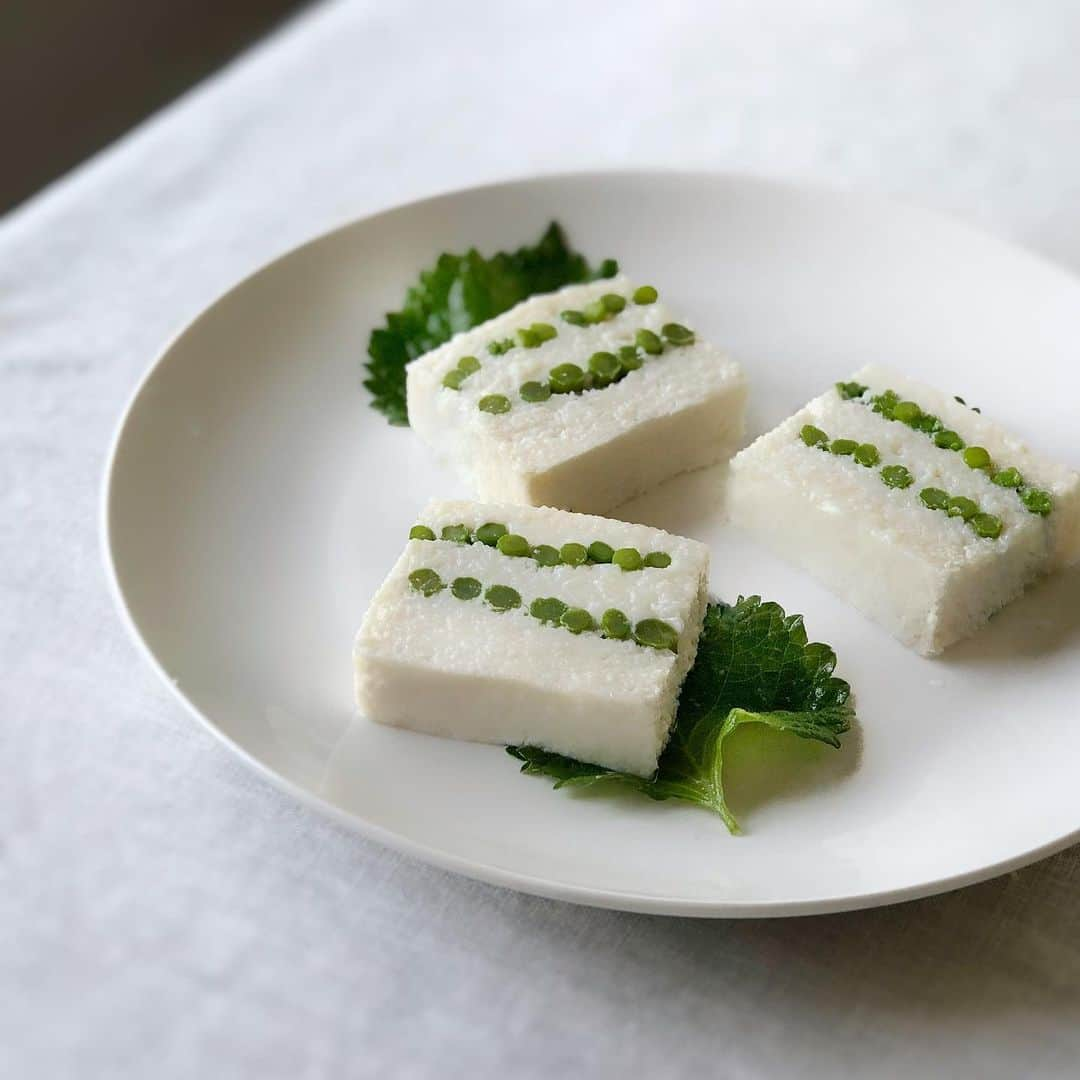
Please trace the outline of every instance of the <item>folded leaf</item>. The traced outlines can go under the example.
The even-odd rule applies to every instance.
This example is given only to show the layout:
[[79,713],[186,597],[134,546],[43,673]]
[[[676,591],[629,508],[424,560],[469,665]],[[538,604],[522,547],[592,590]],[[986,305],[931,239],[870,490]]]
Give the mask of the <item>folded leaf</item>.
[[781,606],[754,597],[740,598],[736,605],[713,604],[707,608],[696,660],[685,681],[670,739],[653,778],[643,778],[585,763],[534,747],[508,747],[508,753],[522,761],[522,772],[555,778],[555,787],[619,784],[658,800],[674,798],[701,804],[719,814],[733,834],[740,828],[725,799],[723,781],[723,743],[743,723],[763,723],[775,729],[838,747],[854,716],[848,683],[834,676],[836,655],[828,645],[808,642],[801,615],[786,616]]

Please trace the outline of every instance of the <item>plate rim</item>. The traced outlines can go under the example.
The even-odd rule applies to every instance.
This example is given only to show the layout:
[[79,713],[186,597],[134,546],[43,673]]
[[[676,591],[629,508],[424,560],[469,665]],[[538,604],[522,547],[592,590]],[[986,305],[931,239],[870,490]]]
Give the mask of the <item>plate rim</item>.
[[571,181],[647,181],[651,179],[696,183],[736,183],[763,186],[821,198],[854,199],[884,212],[900,211],[923,216],[930,222],[962,231],[1009,254],[1039,265],[1080,289],[1080,275],[1064,264],[957,216],[901,198],[859,188],[850,190],[797,177],[736,170],[637,167],[588,169],[516,174],[471,185],[441,189],[403,203],[388,203],[360,216],[350,216],[304,240],[282,250],[243,275],[169,335],[139,378],[124,404],[109,441],[100,486],[98,537],[108,591],[130,641],[186,712],[261,779],[339,826],[416,860],[466,878],[536,896],[592,907],[655,915],[740,919],[801,917],[871,909],[931,897],[983,882],[1036,863],[1080,842],[1080,826],[1031,849],[984,866],[909,885],[861,893],[766,901],[701,900],[616,889],[600,889],[526,874],[491,863],[451,854],[353,814],[271,768],[232,738],[182,692],[144,638],[121,586],[112,532],[116,466],[127,428],[147,387],[180,340],[256,278],[272,272],[279,264],[345,231],[389,215],[460,196],[494,190]]

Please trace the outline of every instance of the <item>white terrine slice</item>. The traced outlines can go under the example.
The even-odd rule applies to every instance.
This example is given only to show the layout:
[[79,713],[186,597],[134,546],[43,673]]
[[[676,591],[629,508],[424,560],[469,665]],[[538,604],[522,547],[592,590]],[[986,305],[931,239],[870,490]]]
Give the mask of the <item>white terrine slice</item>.
[[1080,478],[1074,471],[1037,456],[1020,440],[952,396],[878,365],[868,365],[815,400],[733,458],[729,498],[732,520],[820,580],[907,645],[929,656],[975,631],[1038,576],[1080,557]]
[[427,505],[402,554],[372,600],[355,643],[356,700],[361,713],[374,721],[442,736],[493,743],[531,745],[645,777],[653,772],[669,734],[681,686],[695,655],[706,603],[708,552],[703,544],[650,527],[553,509],[434,500]]
[[531,297],[500,316],[461,334],[407,366],[407,403],[411,427],[441,458],[451,461],[480,498],[601,513],[676,474],[728,458],[738,446],[742,434],[746,386],[740,366],[677,322],[650,286],[635,289],[624,276]]

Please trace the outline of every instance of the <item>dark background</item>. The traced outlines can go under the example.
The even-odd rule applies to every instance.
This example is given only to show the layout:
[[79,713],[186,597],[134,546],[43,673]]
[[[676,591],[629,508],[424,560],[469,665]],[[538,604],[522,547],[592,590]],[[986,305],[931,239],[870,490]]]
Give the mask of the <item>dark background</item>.
[[0,156],[0,213],[5,212],[157,110],[271,30],[304,5],[302,0],[7,0],[0,0],[0,129],[4,151]]

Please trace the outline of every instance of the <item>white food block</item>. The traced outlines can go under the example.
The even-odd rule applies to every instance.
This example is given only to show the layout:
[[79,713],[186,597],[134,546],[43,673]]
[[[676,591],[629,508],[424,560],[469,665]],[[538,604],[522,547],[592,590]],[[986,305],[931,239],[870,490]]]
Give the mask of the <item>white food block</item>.
[[[528,381],[545,381],[552,367],[570,362],[587,371],[591,355],[634,344],[636,331],[646,329],[659,335],[664,325],[677,320],[661,301],[643,305],[632,302],[633,286],[622,276],[529,298],[504,314],[464,333],[409,364],[407,371],[408,412],[412,429],[443,459],[451,462],[481,498],[602,513],[676,474],[729,458],[742,437],[746,386],[740,367],[715,347],[696,339],[692,345],[668,345],[660,355],[643,355],[642,366],[609,385],[579,393],[553,394],[547,401],[528,403],[520,397],[520,387]],[[570,325],[559,316],[565,310],[579,310],[608,292],[627,298],[626,308],[605,321],[587,326]],[[517,345],[502,355],[490,355],[488,344],[514,338],[518,329],[545,322],[557,330],[557,336],[532,349]],[[455,390],[442,385],[444,377],[469,355],[482,365]],[[496,416],[478,409],[481,398],[501,393],[512,403],[509,411]]]
[[[994,422],[942,392],[883,367],[872,364],[853,374],[852,381],[869,387],[862,397],[846,400],[834,387],[734,457],[728,495],[732,521],[814,576],[917,652],[931,656],[983,626],[992,614],[1020,594],[1033,579],[1080,557],[1080,477],[1070,469],[1043,459]],[[888,390],[915,404],[962,438],[967,447],[984,447],[992,457],[993,468],[970,468],[959,452],[936,445],[933,436],[874,412],[869,399]],[[996,539],[980,536],[964,518],[924,506],[919,494],[927,486],[974,500],[982,512],[998,517],[1003,529]],[[799,434],[807,423],[835,438],[876,445],[881,455],[880,467],[867,468],[852,459],[806,445]],[[1053,509],[1045,517],[1027,510],[1018,491],[993,483],[992,472],[1012,466],[1020,471],[1025,485],[1050,493]],[[890,488],[882,481],[881,468],[892,463],[906,466],[914,480],[907,488]]]
[[[635,547],[642,555],[665,551],[671,565],[628,571],[609,563],[543,566],[530,556],[513,557],[483,543],[412,539],[371,602],[355,643],[356,698],[360,712],[373,721],[442,736],[492,743],[534,745],[593,763],[646,776],[653,772],[669,734],[681,686],[695,655],[707,600],[708,550],[703,544],[649,527],[553,509],[432,500],[418,519],[440,536],[444,526],[466,525],[472,535],[483,523],[498,522],[535,545],[602,542],[614,549]],[[678,633],[675,651],[604,637],[599,630],[576,633],[530,615],[532,601],[550,596],[589,612],[598,624],[607,609],[619,609],[634,626],[645,619],[661,619]],[[496,611],[483,595],[461,600],[449,587],[457,578],[473,578],[484,586],[507,585],[520,595],[521,605],[511,610]],[[434,570],[445,587],[427,596],[412,585],[409,575],[420,569]]]

